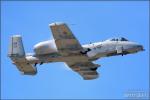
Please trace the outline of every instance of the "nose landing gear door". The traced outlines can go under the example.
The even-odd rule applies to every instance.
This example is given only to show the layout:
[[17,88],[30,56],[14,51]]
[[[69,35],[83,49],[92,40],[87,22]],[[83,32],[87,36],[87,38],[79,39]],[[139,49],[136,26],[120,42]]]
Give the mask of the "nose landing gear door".
[[122,46],[118,46],[116,47],[117,53],[118,54],[123,53],[123,47]]

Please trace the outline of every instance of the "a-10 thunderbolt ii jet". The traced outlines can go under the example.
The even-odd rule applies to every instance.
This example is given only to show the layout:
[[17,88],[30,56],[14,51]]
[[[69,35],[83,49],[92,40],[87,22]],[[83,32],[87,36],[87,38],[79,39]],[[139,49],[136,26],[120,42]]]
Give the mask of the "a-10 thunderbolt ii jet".
[[134,42],[129,41],[123,37],[119,38],[114,38],[106,40],[102,42],[92,43],[84,45],[81,45],[67,25],[64,23],[60,23],[56,22],[49,25],[53,35],[54,39],[55,40],[50,40],[42,42],[39,43],[34,46],[34,52],[36,52],[32,55],[26,55],[24,49],[21,36],[19,35],[13,35],[11,38],[11,42],[10,44],[8,56],[10,57],[13,62],[22,73],[26,75],[35,75],[37,72],[36,65],[39,64],[54,62],[64,62],[74,71],[81,75],[85,80],[89,80],[98,78],[99,74],[98,75],[97,68],[101,65],[95,64],[91,61],[94,61],[100,58],[104,57],[120,55],[124,55],[138,52],[139,51],[143,51],[143,46],[138,44]]

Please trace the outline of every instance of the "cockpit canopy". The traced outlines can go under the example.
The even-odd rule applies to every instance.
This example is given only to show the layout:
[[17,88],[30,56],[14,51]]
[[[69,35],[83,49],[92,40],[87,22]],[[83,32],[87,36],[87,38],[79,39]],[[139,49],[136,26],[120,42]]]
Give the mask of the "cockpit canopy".
[[118,38],[113,38],[107,40],[109,41],[128,41],[126,38],[122,37]]

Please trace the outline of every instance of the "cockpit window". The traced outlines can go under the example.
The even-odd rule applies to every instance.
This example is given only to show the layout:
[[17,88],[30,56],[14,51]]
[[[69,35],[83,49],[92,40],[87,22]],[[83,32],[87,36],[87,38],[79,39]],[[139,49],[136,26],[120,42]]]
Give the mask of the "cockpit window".
[[120,41],[128,41],[128,40],[122,37],[121,39],[120,37]]
[[110,41],[128,41],[128,40],[122,37],[120,38],[114,38],[108,40]]
[[116,39],[112,39],[109,41],[116,41]]

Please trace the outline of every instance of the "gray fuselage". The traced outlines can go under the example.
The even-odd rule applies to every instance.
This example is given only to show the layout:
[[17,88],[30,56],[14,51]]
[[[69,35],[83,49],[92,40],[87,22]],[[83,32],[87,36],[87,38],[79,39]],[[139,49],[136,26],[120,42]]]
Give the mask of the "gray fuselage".
[[[80,53],[83,55],[89,56],[88,57],[90,61],[92,61],[96,60],[102,57],[114,56],[119,55],[123,55],[121,56],[128,54],[135,53],[139,51],[141,51],[143,50],[143,46],[133,42],[127,41],[116,41],[106,40],[106,41],[94,43],[83,45],[82,46],[84,49],[85,50]],[[33,55],[27,55],[26,58],[28,62],[34,64],[41,63],[58,62],[63,62],[74,61],[78,61],[79,59],[78,55],[79,56],[81,55],[77,54],[73,54],[65,56],[61,56],[61,55],[56,49],[56,52],[47,53],[43,54],[36,54],[36,53]],[[46,50],[46,45],[45,48],[44,50]],[[83,59],[81,58],[80,58],[81,60]]]

